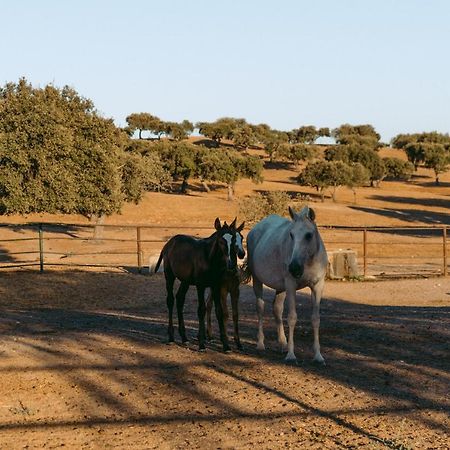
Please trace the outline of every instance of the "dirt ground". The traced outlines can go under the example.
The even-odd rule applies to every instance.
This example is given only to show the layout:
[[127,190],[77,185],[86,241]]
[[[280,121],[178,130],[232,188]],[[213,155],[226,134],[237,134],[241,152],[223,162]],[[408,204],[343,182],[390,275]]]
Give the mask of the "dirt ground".
[[376,282],[327,282],[322,306],[321,345],[327,365],[318,367],[312,363],[312,339],[309,298],[303,292],[298,295],[299,324],[296,330],[297,367],[285,364],[277,345],[271,310],[272,291],[266,290],[266,352],[255,350],[256,322],[253,293],[250,286],[242,286],[240,311],[243,352],[222,353],[218,342],[211,343],[206,353],[199,353],[196,348],[197,323],[194,290],[189,291],[186,307],[188,333],[192,340],[188,346],[167,344],[167,317],[162,274],[148,276],[117,272],[48,271],[43,274],[25,270],[0,273],[1,338],[0,345],[0,447],[5,449],[80,448],[106,449],[110,448],[163,449],[194,448],[209,449],[288,448],[447,449],[450,445],[450,278],[438,278]]
[[[299,325],[296,331],[297,366],[286,365],[277,346],[270,301],[266,305],[266,353],[255,351],[256,320],[251,286],[241,287],[241,337],[245,351],[223,354],[217,341],[212,343],[205,354],[196,350],[196,302],[191,289],[186,305],[187,330],[192,340],[188,346],[167,345],[167,319],[163,275],[137,275],[118,270],[66,271],[50,268],[42,274],[34,270],[0,271],[0,449],[82,448],[193,449],[303,448],[450,449],[450,277],[368,282],[327,282],[322,308],[321,341],[326,367],[312,365],[312,336],[309,299],[303,293],[298,296]],[[337,194],[338,203],[319,201],[316,191],[294,183],[299,170],[283,163],[266,166],[263,185],[244,180],[237,182],[236,193],[238,200],[257,191],[280,190],[309,196],[319,225],[397,226],[450,224],[450,173],[442,175],[440,187],[434,186],[432,172],[421,167],[409,183],[384,181],[379,188],[358,188],[356,205],[351,191],[342,187]],[[192,182],[189,195],[147,193],[139,205],[125,205],[121,214],[110,216],[105,223],[118,225],[211,226],[217,216],[227,221],[241,215],[239,201],[227,202],[225,187],[216,185],[208,195]],[[0,217],[2,223],[46,222],[87,223],[83,216],[37,215]],[[70,239],[44,243],[60,262],[70,262],[76,248]],[[372,244],[402,267],[398,256],[411,257],[411,243],[401,246]],[[19,245],[37,245],[30,241],[0,244],[6,262],[16,262],[13,252],[30,250]],[[430,257],[440,258],[443,244],[427,246]],[[14,239],[25,236],[19,227],[9,231]],[[403,156],[390,148],[381,155]],[[123,230],[119,229],[113,237],[123,237]],[[265,298],[271,300],[273,294],[265,290]],[[329,249],[333,237],[325,236]]]

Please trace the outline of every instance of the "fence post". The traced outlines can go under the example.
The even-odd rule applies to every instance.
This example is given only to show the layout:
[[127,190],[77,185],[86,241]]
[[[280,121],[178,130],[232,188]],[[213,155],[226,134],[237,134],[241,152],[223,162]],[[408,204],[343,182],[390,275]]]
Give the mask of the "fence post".
[[448,227],[444,226],[442,232],[443,230],[443,275],[446,276],[448,275],[447,262],[447,228]]
[[44,256],[43,237],[43,229],[42,224],[39,224],[38,234],[39,238],[39,245],[40,265],[40,272],[42,273],[44,270]]
[[365,278],[367,275],[367,229],[364,229],[363,232],[363,274]]
[[142,256],[141,237],[141,227],[137,227],[136,229],[137,233],[136,237],[137,247],[137,254],[138,272],[141,273],[142,273]]

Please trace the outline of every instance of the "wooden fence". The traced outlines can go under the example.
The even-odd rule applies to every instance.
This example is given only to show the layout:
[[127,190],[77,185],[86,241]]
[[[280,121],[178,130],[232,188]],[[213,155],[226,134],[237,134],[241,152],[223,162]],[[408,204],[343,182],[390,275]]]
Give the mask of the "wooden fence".
[[[185,227],[150,225],[100,225],[101,236],[94,237],[94,225],[54,223],[29,223],[25,224],[0,224],[0,269],[27,267],[38,267],[41,272],[47,268],[60,266],[77,267],[120,267],[127,270],[143,273],[150,266],[149,259],[158,255],[164,243],[172,236],[179,233],[201,236],[210,235],[214,230],[208,227]],[[318,226],[328,251],[344,249],[354,251],[357,256],[359,274],[364,277],[373,276],[390,277],[448,275],[448,228],[444,225],[417,226],[400,227],[362,227]]]

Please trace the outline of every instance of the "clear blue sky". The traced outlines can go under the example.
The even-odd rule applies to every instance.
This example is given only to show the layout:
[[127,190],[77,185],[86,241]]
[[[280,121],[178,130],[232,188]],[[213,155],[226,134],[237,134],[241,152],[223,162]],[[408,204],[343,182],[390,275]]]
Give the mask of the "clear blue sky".
[[343,123],[372,123],[386,141],[398,133],[436,130],[450,133],[450,0],[319,0],[315,1],[275,0],[206,0],[122,1],[0,0],[2,21],[0,29],[0,84],[25,76],[34,85],[69,85],[93,101],[103,115],[114,118],[119,125],[125,124],[125,117],[132,112],[150,112],[166,120],[210,121],[223,116],[243,117],[252,123],[267,123],[274,128],[288,130],[306,124],[335,127]]

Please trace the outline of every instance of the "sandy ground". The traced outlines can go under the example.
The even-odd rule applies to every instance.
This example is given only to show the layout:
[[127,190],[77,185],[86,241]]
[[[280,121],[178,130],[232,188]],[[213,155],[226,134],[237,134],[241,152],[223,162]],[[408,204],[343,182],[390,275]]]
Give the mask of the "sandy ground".
[[297,366],[286,365],[278,348],[271,312],[272,292],[266,290],[266,351],[261,353],[255,350],[256,321],[252,288],[246,285],[241,288],[241,336],[245,351],[222,354],[218,341],[211,343],[206,353],[198,353],[196,341],[197,323],[194,290],[189,292],[185,310],[191,343],[185,347],[179,344],[167,345],[165,294],[162,274],[148,276],[114,272],[72,272],[54,271],[41,274],[30,271],[0,273],[1,334],[0,351],[0,448],[112,448],[163,449],[196,448],[208,449],[289,448],[447,449],[450,441],[450,279],[438,278],[376,282],[327,282],[322,308],[321,345],[328,365],[319,367],[312,363],[312,342],[309,297],[301,293],[298,297],[299,325],[296,330]]
[[[128,273],[136,268],[135,243],[130,243],[130,263],[108,255],[108,262],[120,265],[123,270],[47,271],[41,275],[34,270],[0,271],[0,373],[0,449],[83,448],[106,449],[110,448],[163,449],[191,448],[214,449],[335,448],[450,449],[450,277],[368,282],[327,282],[322,308],[321,341],[326,367],[312,365],[312,337],[309,298],[298,295],[299,326],[296,331],[297,366],[285,365],[277,344],[271,313],[271,301],[266,304],[266,353],[255,351],[256,321],[251,287],[241,287],[241,337],[245,351],[223,354],[217,341],[212,343],[206,353],[198,353],[195,337],[197,332],[196,303],[191,290],[185,307],[190,343],[187,347],[167,344],[167,318],[163,278],[160,273],[152,277]],[[442,176],[441,187],[434,186],[431,172],[421,168],[409,183],[385,182],[378,188],[359,188],[355,205],[352,192],[342,187],[337,193],[338,203],[320,202],[314,190],[294,184],[298,170],[286,164],[267,165],[264,184],[256,185],[243,179],[236,184],[238,200],[257,191],[281,190],[310,196],[319,225],[450,225],[450,172]],[[238,201],[226,202],[226,188],[214,185],[211,194],[203,193],[197,183],[191,183],[189,195],[147,193],[140,205],[125,205],[121,214],[108,217],[107,224],[146,224],[184,227],[211,227],[216,216],[229,220],[240,214]],[[394,237],[405,241],[394,244],[393,237],[386,234],[373,240],[371,250],[390,257],[400,269],[426,239],[418,235],[413,243],[404,235]],[[81,230],[66,228],[58,241],[45,241],[46,250],[59,263],[71,262],[77,249],[69,238]],[[0,222],[16,223],[43,221],[84,224],[88,221],[81,216],[33,215],[25,217],[0,217]],[[20,258],[13,251],[29,251],[35,241],[0,243],[2,262],[11,263]],[[442,243],[422,246],[436,262],[442,251]],[[161,236],[145,235],[143,239],[164,239],[177,231],[169,228]],[[13,238],[27,236],[20,228],[10,229]],[[328,248],[341,237],[325,235]],[[116,229],[114,237],[127,238],[125,229]],[[106,240],[107,251],[124,251]],[[147,256],[162,245],[159,241],[145,251]],[[104,247],[89,244],[88,251],[101,251]],[[88,261],[97,262],[97,256],[85,255]],[[385,154],[401,155],[394,150],[384,150]],[[355,249],[360,253],[361,243],[354,241]],[[269,301],[273,294],[267,290],[265,295]]]

